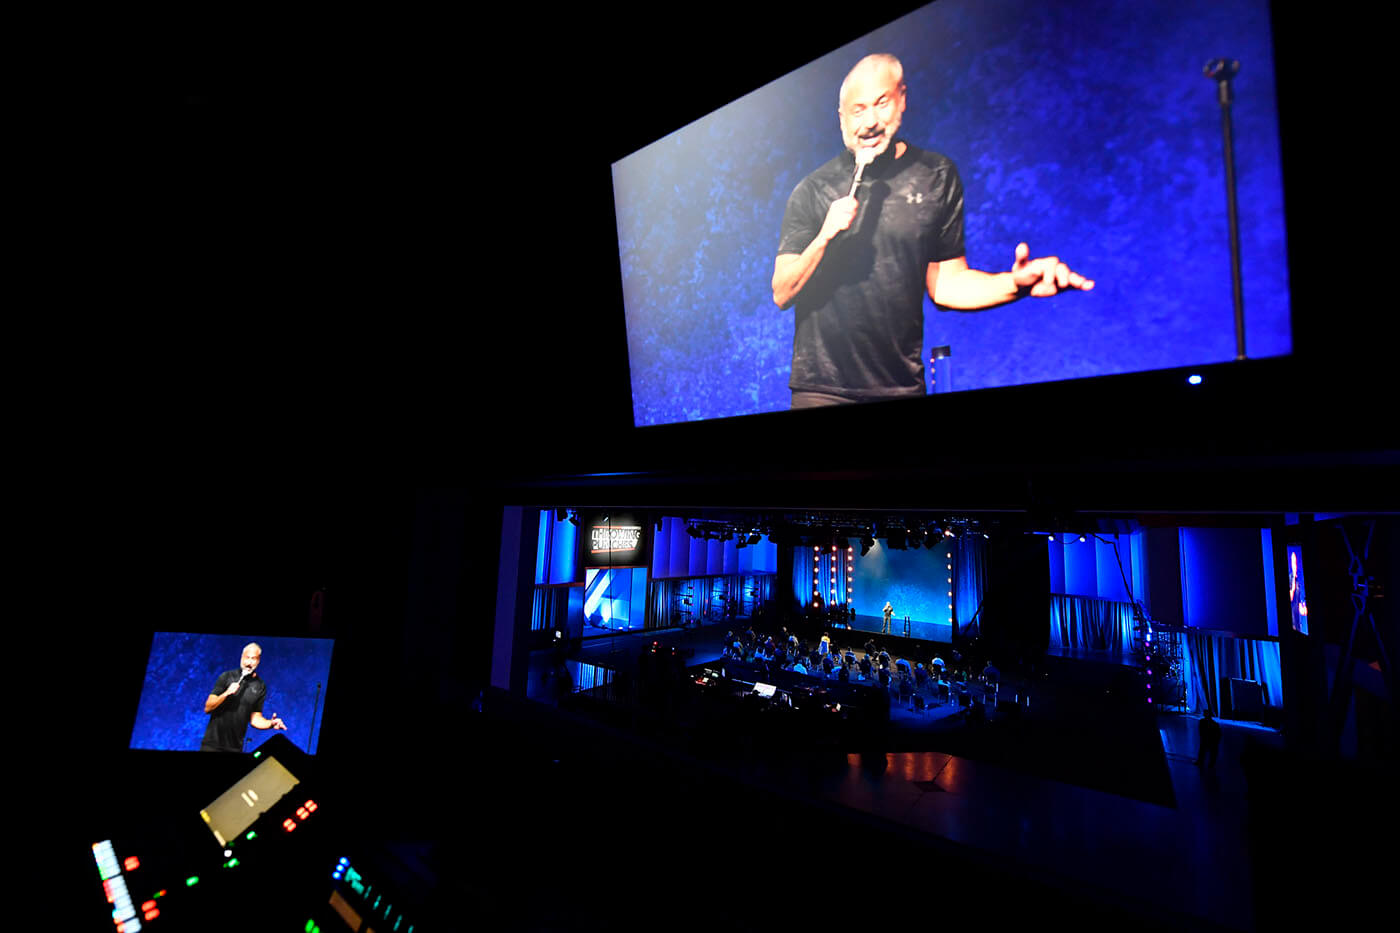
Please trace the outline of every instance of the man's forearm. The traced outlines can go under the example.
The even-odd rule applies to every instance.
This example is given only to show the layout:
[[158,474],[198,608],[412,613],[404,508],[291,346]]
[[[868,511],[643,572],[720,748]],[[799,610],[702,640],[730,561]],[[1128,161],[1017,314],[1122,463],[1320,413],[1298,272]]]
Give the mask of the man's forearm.
[[829,240],[818,236],[800,255],[786,254],[778,257],[777,266],[772,282],[773,296],[776,306],[785,309],[789,307],[814,273],[824,256]]
[[1021,296],[1010,272],[991,273],[969,268],[953,274],[945,272],[939,274],[932,299],[936,305],[949,309],[969,311],[984,310],[1014,301]]
[[226,698],[226,694],[214,695],[211,694],[206,700],[204,707],[205,714],[211,713],[221,705]]

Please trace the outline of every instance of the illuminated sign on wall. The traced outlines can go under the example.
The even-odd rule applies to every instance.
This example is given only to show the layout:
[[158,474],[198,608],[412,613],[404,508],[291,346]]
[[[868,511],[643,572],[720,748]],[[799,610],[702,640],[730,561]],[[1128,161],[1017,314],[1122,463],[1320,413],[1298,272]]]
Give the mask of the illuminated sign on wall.
[[590,529],[590,553],[594,554],[637,551],[642,531],[640,526],[630,525],[628,526],[597,526]]
[[645,565],[647,521],[635,514],[606,511],[582,513],[583,534],[582,553],[584,566],[592,568]]

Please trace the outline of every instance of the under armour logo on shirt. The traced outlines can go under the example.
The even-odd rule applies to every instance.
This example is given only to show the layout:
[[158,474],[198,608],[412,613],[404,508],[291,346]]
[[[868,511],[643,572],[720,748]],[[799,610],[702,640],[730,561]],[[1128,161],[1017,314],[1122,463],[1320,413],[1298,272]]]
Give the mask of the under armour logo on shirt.
[[912,204],[921,204],[924,199],[924,196],[922,192],[917,192],[915,193],[910,193],[906,194],[906,202]]

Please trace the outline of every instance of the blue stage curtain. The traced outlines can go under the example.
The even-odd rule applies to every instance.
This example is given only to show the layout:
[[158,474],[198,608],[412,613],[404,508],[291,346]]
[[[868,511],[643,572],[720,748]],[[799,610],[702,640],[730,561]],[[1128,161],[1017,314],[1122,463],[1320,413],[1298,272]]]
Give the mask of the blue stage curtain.
[[793,594],[796,601],[795,609],[799,611],[811,605],[815,575],[811,549],[798,546],[792,549],[792,578]]
[[986,540],[975,534],[964,534],[956,539],[954,566],[954,597],[955,613],[953,618],[954,632],[958,631],[958,626],[972,623],[972,629],[962,633],[971,638],[980,627],[980,617],[973,621],[985,593],[987,577],[987,551]]
[[650,629],[666,627],[672,625],[671,614],[671,603],[673,592],[674,581],[653,579],[650,599],[646,616],[646,627]]
[[567,613],[570,593],[569,588],[544,586],[537,586],[534,591],[531,621],[531,631],[543,631],[566,628],[567,623]]
[[1133,608],[1130,603],[1106,600],[1090,597],[1060,595],[1051,595],[1050,608],[1050,634],[1049,645],[1050,649],[1067,648],[1097,651],[1116,651],[1126,658],[1130,658],[1133,650],[1134,626]]
[[1283,702],[1280,644],[1271,640],[1239,637],[1226,633],[1187,629],[1185,641],[1187,689],[1191,708],[1198,712],[1208,708],[1217,716],[1221,708],[1219,692],[1222,679],[1235,678],[1257,681],[1263,685],[1265,703],[1272,707],[1281,707]]

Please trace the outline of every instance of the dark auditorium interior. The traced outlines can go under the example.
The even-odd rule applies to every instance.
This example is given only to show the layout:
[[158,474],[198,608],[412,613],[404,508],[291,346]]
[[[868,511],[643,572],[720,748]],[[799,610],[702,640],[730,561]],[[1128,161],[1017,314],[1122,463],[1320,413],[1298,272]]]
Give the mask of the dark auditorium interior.
[[[1277,2],[1270,12],[1288,268],[1243,265],[1243,277],[1286,279],[1291,353],[835,407],[636,425],[611,165],[671,133],[924,5],[906,1],[813,16],[726,2],[672,18],[611,9],[455,14],[450,21],[248,14],[166,25],[121,52],[78,91],[98,150],[113,281],[138,299],[97,327],[87,464],[66,494],[83,516],[64,528],[66,595],[83,615],[77,673],[93,692],[67,699],[69,757],[90,788],[60,815],[76,929],[212,930],[230,916],[254,929],[351,931],[878,928],[1260,930],[1318,920],[1365,930],[1391,897],[1400,781],[1395,662],[1400,655],[1400,453],[1373,256],[1342,252],[1370,194],[1339,198],[1357,178],[1315,179],[1333,143],[1318,133],[1316,43],[1347,29]],[[248,729],[244,753],[198,752],[205,691],[256,640],[268,706],[288,731]],[[1199,160],[1215,172],[1222,143],[1213,123]],[[1217,754],[1201,759],[1206,713],[1220,735]],[[1366,106],[1338,91],[1333,120]],[[1201,106],[1216,120],[1216,94],[1203,77]],[[777,230],[752,261],[770,270]]]

